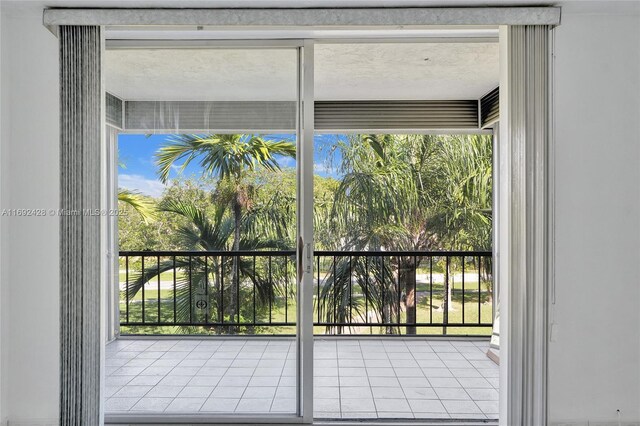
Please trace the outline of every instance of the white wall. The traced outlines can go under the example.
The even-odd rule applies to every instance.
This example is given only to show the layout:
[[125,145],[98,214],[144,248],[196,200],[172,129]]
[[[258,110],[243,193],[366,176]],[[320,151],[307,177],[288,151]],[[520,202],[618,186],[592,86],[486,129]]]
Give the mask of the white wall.
[[[3,367],[1,372],[3,417],[10,419],[12,425],[31,420],[39,421],[56,420],[58,413],[59,365],[59,320],[58,219],[54,217],[2,217],[1,286],[2,338],[1,342]],[[59,191],[58,56],[56,38],[42,26],[42,11],[29,5],[7,7],[3,2],[1,22],[2,40],[2,133],[0,157],[1,208],[57,208]]]
[[[4,240],[2,237],[6,234],[2,230],[3,222],[0,221],[0,425],[7,420],[5,414],[6,408],[5,397],[6,393],[4,377],[3,373],[6,369],[5,362],[5,352],[7,347],[4,343],[4,337],[7,332],[4,326],[8,323],[4,318],[6,313],[5,304],[7,299],[5,296],[5,287],[3,284],[5,281],[3,274],[6,269],[2,265],[2,248]],[[8,126],[6,123],[8,120],[8,86],[5,82],[7,74],[6,70],[7,62],[3,60],[3,55],[0,54],[0,141],[8,139]],[[3,12],[0,6],[0,52],[5,50],[3,44],[5,38],[3,34],[5,28],[1,25]],[[0,208],[3,204],[2,199],[4,193],[2,186],[3,181],[0,179]],[[2,162],[2,148],[0,143],[0,176],[1,178]]]
[[575,7],[563,8],[562,25],[556,29],[556,303],[551,318],[557,326],[557,338],[549,345],[549,411],[551,419],[557,421],[617,421],[616,409],[620,409],[623,421],[640,421],[640,6],[640,2],[633,5],[605,5],[606,15],[587,13]]

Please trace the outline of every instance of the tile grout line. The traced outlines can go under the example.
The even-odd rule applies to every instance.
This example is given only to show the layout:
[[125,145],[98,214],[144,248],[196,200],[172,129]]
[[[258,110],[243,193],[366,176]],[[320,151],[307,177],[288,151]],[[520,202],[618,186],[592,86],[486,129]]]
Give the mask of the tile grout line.
[[[138,353],[131,358],[124,358],[126,362],[122,365],[117,367],[113,372],[115,372],[119,369],[127,366],[127,364],[134,360],[153,360],[151,364],[144,367],[141,372],[144,372],[147,368],[152,367],[155,362],[162,359],[172,359],[161,357],[170,352],[184,352],[185,356],[176,358],[176,364],[170,367],[166,373],[162,375],[158,383],[169,376],[171,372],[175,371],[177,367],[192,367],[179,365],[187,360],[191,354],[195,353],[197,348],[201,346],[204,342],[200,342],[196,345],[190,348],[186,347],[184,351],[170,351],[180,342],[174,341],[164,350],[154,350],[153,346],[160,342],[156,340],[141,350],[125,350],[136,344],[135,341],[129,342],[118,350],[111,352],[107,358],[116,359],[119,353],[134,352]],[[440,345],[432,346],[429,344],[428,339],[420,339],[419,342],[427,345],[435,355],[435,358],[444,364],[443,370],[448,371],[453,379],[457,382],[460,388],[464,389],[466,395],[473,404],[478,411],[477,413],[469,413],[474,416],[478,415],[485,419],[490,418],[491,415],[485,414],[469,392],[469,389],[460,383],[460,378],[453,374],[451,369],[456,367],[451,367],[445,362],[450,360],[447,356],[442,354],[448,353],[462,355],[463,359],[471,364],[472,369],[479,375],[479,378],[483,379],[489,383],[488,389],[496,390],[489,378],[482,374],[477,366],[465,357],[465,353],[460,352],[460,348],[449,343],[449,348],[444,352],[437,350]],[[397,346],[395,344],[387,345],[382,344],[381,349],[385,356],[385,360],[390,364],[391,369],[394,373],[393,377],[398,383],[402,391],[403,398],[409,407],[410,412],[413,414],[414,418],[419,418],[420,414],[425,414],[415,412],[409,403],[409,398],[398,376],[397,368],[403,368],[401,364],[395,365],[391,361],[400,361],[404,358],[397,360],[389,355],[397,352],[388,352],[388,348]],[[248,340],[242,340],[240,345],[232,345],[225,347],[235,354],[228,359],[230,363],[224,368],[224,372],[217,383],[207,397],[203,398],[205,402],[210,399],[214,390],[221,386],[220,383],[225,377],[235,377],[233,376],[227,376],[229,370],[233,368],[233,362],[246,359],[241,356],[243,349],[247,347]],[[330,359],[336,364],[337,372],[339,411],[341,419],[345,414],[342,404],[342,390],[339,360],[340,362],[339,346],[344,349],[351,349],[348,347],[343,347],[337,344],[340,342],[334,342],[333,346],[335,353]],[[373,392],[373,388],[366,363],[364,358],[362,342],[357,340],[355,345],[349,345],[357,348],[358,359],[361,359],[365,370],[368,387],[371,393],[377,417],[380,418],[380,411],[377,406]],[[272,396],[268,411],[272,412],[273,406],[276,400],[277,390],[283,387],[283,375],[292,350],[290,342],[288,348],[283,352],[284,358],[276,386],[276,393]],[[215,346],[207,358],[193,358],[196,359],[203,359],[205,363],[201,366],[192,366],[199,367],[197,371],[191,378],[198,376],[198,372],[204,368],[206,363],[214,359],[214,355],[219,352],[224,352],[225,346],[223,342],[223,344]],[[416,357],[417,351],[412,351],[410,345],[404,341],[405,349],[411,355],[407,359],[416,363],[425,380],[433,390],[433,385],[429,382],[428,377],[423,371]],[[123,412],[142,411],[133,409],[142,399],[146,398],[151,391],[159,385],[149,385],[150,389],[140,396],[136,396],[130,397],[136,401],[132,403],[131,408]],[[248,359],[258,359],[258,365],[262,360],[270,344],[263,345],[256,345],[262,349],[254,352],[259,353],[259,358],[245,358]],[[139,377],[145,377],[139,373],[135,375],[131,375],[131,379],[122,385],[114,385],[119,388],[114,394],[126,387],[134,380]],[[184,389],[188,387],[190,380],[184,385],[179,385],[175,387],[180,389],[175,397],[169,397],[171,400],[165,409],[173,402]],[[163,352],[163,355],[155,359],[143,357],[143,354],[147,352],[155,352]],[[450,413],[446,406],[442,404],[443,400],[438,396],[437,400],[441,403],[447,415],[451,418],[465,413]],[[258,367],[253,367],[252,375],[249,378],[249,384],[255,376],[255,371]],[[249,386],[248,383],[238,401],[241,401],[247,391]],[[475,345],[476,350],[482,350],[479,346]],[[375,342],[382,342],[382,339],[376,339]],[[109,374],[107,377],[120,377]],[[197,352],[209,352],[209,348],[206,350]],[[204,401],[198,410],[201,411]],[[114,398],[113,394],[112,396],[106,399]],[[130,385],[133,386],[144,386],[142,385]],[[484,370],[489,370],[493,368],[487,368]],[[155,375],[150,375],[149,377],[155,377]],[[492,402],[492,400],[487,400],[487,402]],[[462,369],[467,367],[458,367]],[[237,412],[237,408],[233,411]],[[182,375],[176,376],[181,377]]]
[[[162,411],[162,412],[166,412],[167,408],[175,401],[179,394],[183,391],[186,386],[187,385],[183,385],[176,395]],[[195,350],[195,348],[199,346],[202,342],[199,343],[193,348],[187,354],[180,362],[183,360],[190,354]],[[170,372],[178,366],[177,363],[175,367],[174,367],[165,375],[161,381],[168,376],[169,376]],[[165,353],[170,352],[170,349],[174,348],[178,343],[177,341],[175,344],[165,351]]]
[[[143,349],[135,356],[127,361],[127,365],[131,361],[138,358],[141,354],[148,350],[152,346],[154,345],[159,341],[155,340],[155,341]],[[140,401],[154,386],[151,387],[144,395],[137,397],[137,399],[131,406],[127,411],[131,411]],[[140,376],[140,374],[136,374],[133,378],[119,389],[116,393],[123,389],[136,378]],[[149,366],[143,368],[141,372],[143,372]],[[130,344],[124,348],[131,346],[134,342]],[[175,346],[176,342],[171,347]],[[117,352],[121,352],[121,350]],[[123,351],[126,352],[128,351]]]
[[[238,402],[235,408],[234,409],[234,413],[239,413],[239,411],[237,411],[238,407],[242,401],[244,396],[244,395],[249,387],[249,384],[254,376],[256,368],[258,367],[254,367],[254,371],[253,371],[251,376],[250,376],[248,384],[246,385],[244,390],[242,394],[239,398]],[[267,344],[263,350],[258,361],[258,365],[264,355],[264,354],[269,345]],[[245,340],[243,345],[241,349],[245,347],[247,342],[247,340]],[[237,355],[242,351],[240,350],[234,359],[234,362],[237,358]],[[280,379],[282,376],[282,372],[281,370]],[[286,356],[285,358],[285,365],[286,363]],[[284,366],[283,364],[283,368],[284,370]]]
[[338,411],[340,415],[341,419],[343,414],[342,411],[342,399],[341,395],[342,393],[341,391],[342,387],[340,377],[340,370],[338,350],[338,341],[334,341],[336,342],[333,342],[335,347],[335,358],[332,359],[336,362],[335,363],[337,372],[336,375],[338,383]]
[[[212,398],[213,392],[220,386],[220,382],[225,378],[226,374],[229,370],[236,359],[238,354],[240,353],[246,344],[246,339],[243,344],[238,351],[238,353],[230,360],[229,364],[225,369],[220,378],[216,384],[213,388],[211,392],[202,405],[198,411],[201,412],[202,408],[208,399]],[[215,350],[212,354],[208,361],[214,358],[215,353],[219,351],[220,348],[224,347],[224,342],[222,342]],[[235,406],[234,409],[235,412]]]
[[[230,362],[228,366],[223,374],[217,384],[212,391],[212,394],[220,385],[220,383],[225,377],[231,367],[233,363],[237,358],[237,357],[242,351],[242,350],[246,345],[247,341],[243,339],[243,343],[240,347],[238,351]],[[247,387],[248,389],[248,383],[247,385],[240,396],[236,405],[233,412],[237,412],[237,407],[242,399],[242,397],[246,391]],[[224,343],[218,348],[218,349],[224,345]],[[213,354],[212,357],[213,359]],[[231,377],[233,376],[228,376]],[[250,378],[249,381],[251,380]]]
[[[158,342],[156,339],[155,341],[140,351],[136,351],[138,354],[132,358],[128,359],[124,366],[121,366],[119,369],[125,366],[131,361],[138,358],[140,355],[146,351],[152,346]],[[121,386],[119,390],[114,393],[111,397],[105,399],[105,402],[110,399],[115,397],[114,395],[121,391],[123,389],[136,378],[141,374],[136,374],[125,384]],[[144,395],[136,397],[136,401],[132,404],[130,408],[125,411],[130,412],[140,401],[154,386],[151,387]],[[127,345],[122,348],[116,352],[116,354],[120,352],[134,352],[122,350],[133,345],[135,342],[134,340]],[[148,366],[142,369],[143,372]],[[171,347],[175,346],[176,342]],[[109,376],[113,377],[113,374]],[[115,370],[114,373],[117,371],[119,370]]]
[[[376,407],[376,401],[373,395],[373,390],[371,390],[371,382],[369,379],[369,372],[365,363],[364,362],[364,356],[362,353],[362,347],[359,340],[355,340],[358,344],[358,352],[362,360],[362,364],[364,367],[364,374],[367,379],[367,383],[369,384],[369,392],[371,392],[371,401],[373,401],[373,407],[376,412],[376,419],[378,416],[378,407]],[[342,418],[344,414],[342,412],[342,391],[338,391],[340,392],[340,418]],[[337,350],[336,353],[336,361],[338,364],[338,374],[340,374],[340,362]],[[339,385],[337,389],[341,389]],[[340,384],[339,379],[337,384]]]
[[[394,376],[398,382],[406,403],[410,410],[413,417],[415,419],[415,414],[412,409],[401,382],[400,381],[400,377],[397,376],[396,368],[391,361],[391,359],[389,359],[390,364],[394,372]],[[421,368],[414,357],[409,347],[405,344],[407,351],[411,356],[411,360],[413,360],[416,364],[425,378],[425,382],[429,383]],[[387,352],[385,347],[385,351],[389,356],[389,352]]]
[[[455,380],[460,386],[470,399],[478,409],[481,415],[483,415],[485,419],[487,418],[479,407],[467,392],[465,387],[459,382],[457,377],[453,374],[448,366],[445,362],[446,360],[440,357],[440,355],[437,351],[436,354],[440,360],[444,364],[446,369],[451,373],[451,377],[455,379]],[[454,415],[464,414],[462,413],[451,413],[443,402],[448,400],[443,400],[438,396],[440,402],[451,419],[455,419]],[[460,352],[458,348],[450,343],[449,344],[455,349],[455,353],[459,354],[468,362],[465,356]],[[474,365],[469,362],[470,365],[477,371]],[[463,400],[452,400],[455,401],[465,401]],[[454,353],[452,352],[445,352],[448,353]]]
[[[278,382],[276,385],[276,390],[272,399],[271,403],[269,407],[269,413],[273,412],[272,411],[273,405],[276,399],[276,396],[280,387],[280,382],[282,381],[284,369],[286,366],[287,362],[289,359],[288,355],[291,351],[293,344],[292,346],[290,342],[287,354],[285,357],[283,367],[280,373],[279,380],[278,378]],[[298,388],[297,383],[295,387],[296,389],[296,393],[298,393]],[[295,350],[296,352],[296,362],[297,360],[297,346]],[[296,373],[297,375],[297,370]]]
[[[174,367],[169,370],[169,372],[163,375],[159,382],[160,382],[169,376],[171,371],[180,366],[179,364],[188,358],[190,354],[194,353],[196,348],[200,346],[204,342],[200,342],[196,345],[189,351],[170,351],[181,342],[177,341],[172,345],[161,352],[167,353],[170,352],[186,352],[186,355],[178,361]],[[188,386],[188,382],[184,385],[176,385],[175,387],[180,389],[174,397],[165,397],[172,400],[167,404],[167,406],[161,411],[166,413],[166,409],[179,397],[178,395]],[[152,385],[150,390],[143,395],[128,411],[138,411],[133,409],[140,401],[140,400],[144,398],[157,386],[164,386],[156,384],[157,385]],[[160,341],[157,341],[143,350],[143,352],[147,351],[151,351],[152,347]],[[213,356],[217,349],[217,347],[212,353],[209,359]],[[158,357],[154,362],[158,360],[162,359],[162,357]],[[196,373],[191,379],[197,375],[197,371]],[[165,359],[171,359],[170,357]],[[177,377],[183,377],[181,375]],[[188,375],[184,377],[190,377]],[[156,377],[154,376],[148,376],[151,377]],[[160,398],[165,398],[163,397],[157,397]],[[140,375],[135,376],[139,377]]]
[[[408,351],[411,355],[411,359],[414,361],[421,373],[424,377],[425,382],[430,385],[430,388],[433,389],[433,388],[422,368],[415,357],[413,353],[408,346]],[[398,377],[397,379],[399,383],[408,406],[414,418],[416,418],[416,414],[413,409],[405,392],[404,387],[400,381]],[[433,350],[429,344],[427,339],[421,340],[422,341]],[[394,371],[395,373],[395,366]]]

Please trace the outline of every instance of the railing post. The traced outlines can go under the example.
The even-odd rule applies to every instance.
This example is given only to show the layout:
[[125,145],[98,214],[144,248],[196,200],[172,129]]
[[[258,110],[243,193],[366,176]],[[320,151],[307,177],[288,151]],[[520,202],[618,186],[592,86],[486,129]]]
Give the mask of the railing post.
[[461,321],[463,325],[465,322],[465,258],[464,254],[461,258],[462,281],[462,303],[461,301],[462,309],[462,319]]
[[208,290],[209,284],[208,279],[209,275],[208,262],[208,256],[204,255],[204,282],[201,288],[198,289],[197,296],[197,300],[195,304],[197,308],[202,310],[204,315],[203,322],[208,324],[209,320],[208,303],[209,305]]
[[443,316],[443,335],[447,335],[448,314],[449,310],[449,280],[450,258],[448,255],[445,255],[445,264],[446,264],[445,268],[444,291]]
[[145,270],[145,265],[144,258],[145,260],[144,254],[141,258],[142,281],[141,290],[141,296],[142,300],[141,303],[141,307],[142,323],[145,323],[145,286],[146,282],[145,277],[146,277]]
[[193,304],[192,283],[192,256],[189,256],[188,267],[189,265],[188,280],[189,302],[189,322],[193,324]]
[[482,323],[481,315],[482,295],[482,279],[481,272],[482,262],[482,258],[480,255],[478,258],[478,324]]
[[433,256],[430,256],[429,259],[429,323],[432,324],[433,322]]
[[[252,314],[253,322],[255,325],[256,321],[256,285],[255,280],[252,280],[252,307],[253,311]],[[253,265],[253,272],[254,278],[256,275],[256,257],[254,254],[252,263]]]
[[[336,276],[337,278],[336,269],[336,256],[333,256],[332,271],[333,269],[333,278],[331,282],[332,284],[333,306],[333,320],[335,324],[339,322],[338,318],[337,297],[337,291]],[[336,334],[341,334],[339,325],[335,325],[335,330]]]
[[176,260],[176,256],[173,256],[173,315],[174,323],[178,322],[177,321],[177,277]]
[[220,323],[223,327],[225,318],[224,307],[224,273],[225,275],[224,266],[224,256],[220,256],[220,303],[219,307],[220,313],[219,318],[220,316]]
[[125,269],[126,291],[125,295],[126,311],[126,322],[129,323],[129,315],[130,295],[129,274],[129,256],[125,256]]
[[269,324],[273,323],[272,322],[273,296],[273,288],[272,265],[272,258],[270,255],[268,258],[268,274],[269,278],[268,281],[269,285],[268,289],[269,309]]
[[317,258],[317,296],[316,304],[317,316],[317,322],[320,323],[321,321],[321,312],[320,308],[321,298],[321,288],[320,267],[320,256],[316,254]]
[[161,273],[160,260],[160,256],[157,256],[157,298],[158,302],[157,311],[157,320],[159,326],[161,323]]
[[368,257],[366,256],[364,257],[365,261],[365,269],[364,288],[365,310],[365,324],[369,324],[369,306],[368,302],[369,296],[369,276],[368,261]]
[[284,288],[285,302],[284,306],[285,312],[285,323],[288,323],[288,265],[287,256],[284,256],[284,280],[285,290]]
[[240,266],[241,258],[239,254],[236,254],[235,271],[235,297],[236,307],[235,305],[238,326],[234,330],[234,334],[238,333],[239,329],[240,317]]

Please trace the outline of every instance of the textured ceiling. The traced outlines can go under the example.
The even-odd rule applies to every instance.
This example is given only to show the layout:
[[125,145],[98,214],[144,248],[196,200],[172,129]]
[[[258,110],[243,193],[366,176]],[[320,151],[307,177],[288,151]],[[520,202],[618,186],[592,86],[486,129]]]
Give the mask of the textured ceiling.
[[[316,44],[315,69],[315,92],[317,100],[418,99],[477,99],[497,85],[499,80],[498,43],[386,43],[378,44],[365,43],[361,44]],[[106,52],[105,75],[107,90],[125,99],[142,100],[294,100],[296,96],[296,51],[291,49],[165,49],[161,50],[111,50]]]
[[284,100],[296,100],[296,92],[297,54],[295,49],[165,49],[161,50],[108,50],[105,55],[105,80],[107,91],[127,100],[206,100],[213,101]]
[[406,43],[368,44],[330,44],[316,46],[316,98],[321,99],[347,100],[352,99],[477,99],[496,86],[499,80],[498,43]]

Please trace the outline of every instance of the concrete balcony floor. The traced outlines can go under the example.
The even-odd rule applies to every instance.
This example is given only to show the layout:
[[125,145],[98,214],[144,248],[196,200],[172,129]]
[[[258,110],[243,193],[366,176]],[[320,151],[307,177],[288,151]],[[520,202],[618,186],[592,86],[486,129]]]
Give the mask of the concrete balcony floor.
[[[327,419],[498,419],[498,366],[486,357],[488,340],[452,340],[420,338],[364,338],[350,337],[342,338],[318,337],[314,345],[314,418]],[[105,414],[124,414],[191,413],[222,414],[293,413],[295,409],[296,376],[294,340],[289,338],[222,338],[209,337],[200,339],[122,338],[108,344],[106,348]]]

